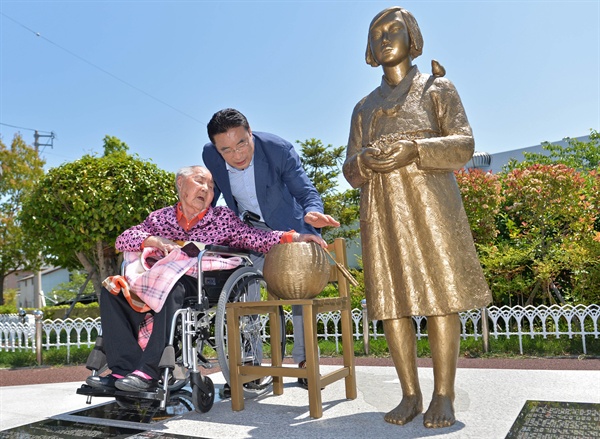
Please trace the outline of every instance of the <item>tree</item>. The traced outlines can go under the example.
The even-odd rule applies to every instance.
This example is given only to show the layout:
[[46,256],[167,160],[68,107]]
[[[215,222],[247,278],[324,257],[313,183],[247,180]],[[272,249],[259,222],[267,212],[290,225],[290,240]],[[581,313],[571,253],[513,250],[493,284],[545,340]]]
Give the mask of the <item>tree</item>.
[[301,155],[304,168],[309,178],[321,196],[324,206],[324,212],[330,215],[340,222],[341,227],[337,229],[328,228],[322,231],[324,239],[329,242],[338,237],[344,237],[348,239],[354,239],[360,231],[356,225],[359,215],[359,189],[350,189],[340,193],[337,189],[339,177],[341,173],[341,166],[345,150],[344,146],[334,148],[331,144],[324,146],[321,140],[311,138],[302,142],[296,141],[301,147]]
[[104,139],[104,156],[119,154],[124,154],[126,155],[129,148],[127,144],[114,136],[110,136],[106,135]]
[[520,162],[513,160],[508,163],[505,169],[508,171],[518,168],[522,169],[535,164],[562,164],[580,171],[589,171],[598,169],[600,166],[600,133],[592,129],[591,131],[588,142],[583,142],[568,137],[564,139],[567,143],[567,146],[545,142],[541,144],[542,148],[550,153],[547,155],[540,153],[524,152],[524,160]]
[[103,279],[119,272],[118,256],[114,248],[116,237],[126,229],[143,221],[151,211],[173,204],[177,199],[173,174],[162,170],[152,163],[127,154],[128,146],[115,137],[105,136],[104,141],[104,157],[85,155],[80,159],[51,169],[24,201],[21,218],[24,231],[36,240],[43,250],[44,258],[56,265],[72,270],[84,269],[91,277],[95,291],[99,293]]
[[24,142],[20,134],[15,134],[10,149],[0,140],[0,305],[4,304],[4,292],[3,287],[5,277],[17,270],[26,268],[29,262],[35,259],[35,254],[32,246],[28,245],[26,237],[22,232],[18,217],[23,197],[44,174],[43,168],[44,162],[39,156],[38,152]]

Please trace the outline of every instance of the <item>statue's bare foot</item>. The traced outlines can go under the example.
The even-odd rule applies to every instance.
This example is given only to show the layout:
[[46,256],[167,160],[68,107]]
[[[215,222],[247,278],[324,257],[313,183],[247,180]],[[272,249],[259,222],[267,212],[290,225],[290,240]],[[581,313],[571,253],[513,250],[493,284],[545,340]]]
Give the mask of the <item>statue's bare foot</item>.
[[435,428],[448,427],[454,424],[456,420],[455,417],[453,405],[453,398],[446,395],[434,395],[428,409],[424,415],[423,420],[423,425],[428,428]]
[[422,402],[422,395],[416,395],[404,396],[399,405],[384,416],[384,420],[389,423],[400,425],[403,425],[409,422],[416,416],[421,413],[423,409]]

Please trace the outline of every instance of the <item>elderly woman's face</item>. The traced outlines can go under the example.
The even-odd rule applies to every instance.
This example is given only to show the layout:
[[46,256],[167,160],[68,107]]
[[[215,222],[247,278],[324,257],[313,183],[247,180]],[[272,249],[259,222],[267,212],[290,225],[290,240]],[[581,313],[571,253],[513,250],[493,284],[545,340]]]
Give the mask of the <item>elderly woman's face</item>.
[[214,185],[212,175],[206,170],[200,169],[197,173],[187,176],[180,177],[178,181],[180,199],[185,215],[190,213],[197,214],[209,207],[214,197]]
[[369,44],[374,58],[381,66],[395,66],[407,59],[410,55],[410,41],[407,27],[403,19],[400,11],[395,11],[381,18],[370,30]]

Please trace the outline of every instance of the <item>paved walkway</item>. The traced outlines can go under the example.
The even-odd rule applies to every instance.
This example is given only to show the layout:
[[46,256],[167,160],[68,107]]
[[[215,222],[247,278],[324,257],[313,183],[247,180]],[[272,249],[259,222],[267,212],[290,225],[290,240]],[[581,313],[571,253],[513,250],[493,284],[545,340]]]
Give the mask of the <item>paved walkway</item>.
[[[323,391],[324,415],[319,419],[309,418],[307,393],[291,379],[286,379],[284,393],[281,397],[269,394],[255,400],[246,400],[244,412],[233,412],[229,400],[217,401],[209,412],[202,414],[193,412],[150,426],[153,430],[190,437],[215,438],[334,438],[381,438],[385,437],[406,438],[504,438],[527,400],[600,403],[600,369],[590,370],[555,370],[459,368],[457,372],[455,406],[458,423],[447,429],[425,429],[422,424],[422,415],[404,427],[384,423],[383,415],[398,403],[401,395],[397,376],[392,366],[357,366],[358,399],[350,401],[345,399],[343,381],[336,382]],[[0,431],[51,417],[70,420],[82,418],[71,416],[72,412],[86,408],[85,397],[74,393],[82,381],[71,382],[0,387]],[[427,407],[433,387],[433,373],[430,367],[419,367],[419,375]],[[219,372],[210,375],[219,389],[225,380]],[[94,398],[92,404],[103,404],[107,399]],[[324,373],[332,366],[322,366]],[[597,366],[597,360],[588,360]]]

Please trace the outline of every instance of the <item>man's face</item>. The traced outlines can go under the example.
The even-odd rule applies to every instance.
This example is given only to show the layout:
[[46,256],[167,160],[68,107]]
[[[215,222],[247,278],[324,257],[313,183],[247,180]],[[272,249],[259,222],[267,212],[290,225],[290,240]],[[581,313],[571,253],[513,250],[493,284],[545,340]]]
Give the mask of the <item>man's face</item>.
[[231,128],[224,133],[214,135],[214,143],[217,150],[229,165],[239,170],[244,170],[249,166],[252,160],[254,152],[254,143],[251,129],[246,130],[242,125],[238,127]]
[[373,56],[381,66],[394,66],[399,64],[410,56],[410,44],[408,30],[403,19],[400,11],[395,11],[394,13],[390,13],[378,21],[373,27],[370,32],[370,45]]
[[196,214],[209,207],[214,197],[214,185],[212,176],[208,170],[204,169],[200,169],[197,173],[187,176],[180,177],[177,182],[179,188],[180,200],[185,214],[192,212]]

